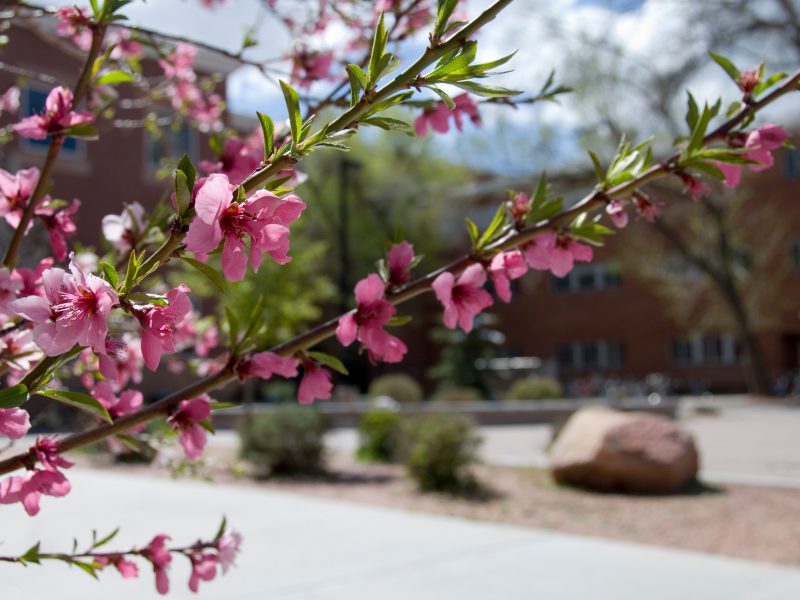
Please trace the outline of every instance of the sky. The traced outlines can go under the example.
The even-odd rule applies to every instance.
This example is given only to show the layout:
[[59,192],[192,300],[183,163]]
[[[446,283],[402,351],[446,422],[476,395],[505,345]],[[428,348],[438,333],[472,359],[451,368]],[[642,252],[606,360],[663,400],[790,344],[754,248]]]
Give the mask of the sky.
[[[572,64],[578,38],[586,39],[590,49],[593,41],[609,40],[623,50],[631,67],[668,68],[693,40],[686,40],[687,22],[680,0],[517,0],[486,28],[479,38],[479,58],[491,59],[519,50],[510,65],[514,72],[496,78],[495,83],[534,93],[542,84],[551,70],[555,68],[557,81],[580,89],[583,82]],[[451,152],[469,163],[471,154],[463,152],[465,136],[469,140],[479,139],[496,158],[494,167],[511,172],[536,170],[580,156],[575,136],[587,118],[586,107],[577,97],[564,97],[560,104],[547,103],[513,110],[503,107],[485,107],[483,125],[479,131],[468,125],[465,133],[453,133],[443,136],[436,142],[444,151]],[[281,26],[265,15],[258,0],[234,0],[212,11],[199,9],[199,0],[137,0],[124,9],[132,22],[169,33],[181,35],[234,51],[238,50],[245,31],[254,25],[258,47],[248,51],[251,59],[279,58],[290,49],[290,41]],[[232,74],[228,81],[228,107],[234,112],[253,115],[257,109],[280,119],[285,113],[280,91],[255,68],[243,67]],[[721,94],[736,95],[720,69],[710,62],[691,83],[697,99],[713,98]],[[596,101],[612,103],[611,110],[623,114],[639,114],[639,108],[616,89],[600,83]],[[467,10],[472,17],[490,4],[490,0],[467,0]],[[423,36],[406,50],[406,58],[420,52],[426,40]],[[335,46],[340,32],[333,30],[325,42]],[[55,0],[54,4],[73,4],[75,0]],[[495,148],[490,145],[493,138],[499,140]],[[744,64],[753,57],[743,57]]]

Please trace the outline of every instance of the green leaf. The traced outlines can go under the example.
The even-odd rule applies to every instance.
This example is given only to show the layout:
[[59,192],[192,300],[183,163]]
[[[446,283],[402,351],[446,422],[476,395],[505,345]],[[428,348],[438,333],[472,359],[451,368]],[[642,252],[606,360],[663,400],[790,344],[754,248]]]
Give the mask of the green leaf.
[[38,542],[26,551],[20,558],[22,561],[34,563],[39,565],[40,549],[40,542]]
[[372,117],[361,120],[359,124],[378,127],[385,130],[398,132],[407,135],[412,136],[416,135],[414,128],[409,124],[401,120],[385,117]]
[[365,117],[375,115],[391,107],[403,102],[414,94],[413,90],[409,90],[395,95],[373,106]]
[[97,140],[99,136],[97,129],[92,125],[87,123],[83,123],[69,127],[68,127],[63,130],[64,135],[71,137],[92,141]]
[[477,249],[481,249],[483,248],[494,240],[497,234],[505,223],[507,218],[507,214],[505,209],[505,205],[501,203],[493,219],[490,224],[478,240]]
[[688,126],[690,131],[693,131],[695,129],[699,115],[699,109],[695,99],[691,93],[687,91],[687,103],[688,105],[686,117],[686,122]]
[[342,151],[348,152],[352,149],[350,147],[344,144],[335,142],[329,142],[326,141],[322,142],[318,142],[317,146],[327,147],[335,149]]
[[104,85],[116,85],[133,81],[133,76],[128,72],[120,70],[115,70],[103,74],[95,81],[95,85],[101,86]]
[[435,27],[435,35],[439,36],[446,30],[448,22],[459,0],[438,0],[437,7],[437,17]]
[[78,392],[67,391],[63,390],[48,389],[46,390],[39,390],[34,393],[37,395],[41,395],[74,407],[84,411],[109,423],[113,422],[106,408],[91,396]]
[[185,256],[181,256],[180,259],[187,263],[198,271],[222,294],[227,294],[227,283],[223,276],[212,267],[196,259]]
[[108,263],[104,261],[100,261],[100,265],[103,272],[106,280],[112,287],[116,289],[118,285],[118,274],[116,270],[113,266]]
[[599,158],[596,153],[592,150],[588,150],[588,152],[592,161],[596,177],[599,184],[604,185],[605,179],[605,175]]
[[451,110],[455,110],[455,104],[452,98],[448,94],[438,87],[431,85],[433,86],[428,86],[432,91],[436,93],[447,106]]
[[188,155],[184,154],[178,163],[177,169],[183,172],[187,180],[187,185],[190,191],[192,190],[195,184],[197,176],[197,171]]
[[188,184],[188,180],[184,172],[178,169],[176,169],[174,173],[175,191],[177,215],[184,215],[191,205],[191,192]]
[[316,351],[312,351],[307,354],[315,360],[344,375],[348,375],[349,373],[343,363],[337,358],[328,354]]
[[756,85],[753,91],[753,95],[757,96],[785,78],[788,77],[788,73],[777,73],[772,75],[765,80]]
[[92,545],[93,550],[97,548],[101,547],[105,545],[114,539],[121,529],[118,527],[113,531],[103,538],[99,540],[94,541]]
[[472,245],[477,247],[477,243],[479,236],[479,231],[477,226],[470,218],[465,218]]
[[266,162],[272,154],[274,150],[274,123],[270,117],[258,111],[256,113],[261,126],[264,143],[264,161]]
[[227,527],[227,520],[226,516],[223,516],[221,523],[214,538],[214,541],[218,541],[222,538],[226,531]]
[[347,65],[346,70],[349,78],[351,93],[351,100],[350,105],[353,106],[357,103],[361,94],[361,90],[368,87],[366,78],[363,72],[359,66],[351,63]]
[[18,407],[28,400],[29,396],[27,385],[22,384],[18,384],[16,385],[0,391],[0,409],[5,409]]
[[740,78],[740,72],[738,68],[728,59],[720,55],[716,54],[710,51],[709,54],[714,61],[723,68],[732,80],[738,83],[738,79]]
[[409,315],[404,315],[398,316],[391,317],[387,324],[389,326],[401,326],[406,324],[412,321],[413,317]]
[[131,250],[128,260],[124,286],[127,291],[132,288],[137,277],[140,264],[140,257],[137,257],[135,250]]
[[508,97],[518,95],[524,92],[517,90],[513,90],[506,88],[494,86],[490,86],[471,81],[462,81],[460,82],[450,82],[455,86],[466,90],[477,95],[484,97]]
[[91,563],[75,560],[71,560],[69,564],[76,566],[91,576],[96,579],[98,579],[96,572],[96,569],[100,566],[96,563]]
[[380,75],[381,62],[383,58],[388,37],[384,24],[384,14],[381,12],[373,40],[370,56],[367,77],[368,85],[371,87],[377,83]]
[[300,109],[298,94],[289,84],[282,80],[278,80],[282,90],[287,108],[290,127],[292,139],[295,143],[299,143],[302,126],[302,117]]

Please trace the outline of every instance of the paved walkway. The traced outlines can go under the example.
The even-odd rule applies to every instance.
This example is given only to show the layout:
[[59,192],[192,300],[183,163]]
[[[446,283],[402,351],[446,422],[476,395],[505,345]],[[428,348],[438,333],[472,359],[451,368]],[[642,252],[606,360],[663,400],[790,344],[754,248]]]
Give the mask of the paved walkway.
[[[177,544],[191,542],[200,534],[213,534],[222,513],[246,536],[239,566],[222,579],[203,585],[197,597],[186,590],[188,567],[179,560],[172,569],[173,599],[258,600],[588,600],[786,600],[800,597],[800,570],[688,552],[488,524],[308,497],[250,487],[236,487],[73,469],[74,492],[65,499],[44,498],[41,516],[29,519],[18,506],[2,507],[2,553],[21,552],[40,538],[44,549],[69,549],[74,534],[85,540],[93,527],[104,533],[121,524],[120,543],[146,542],[155,532],[170,532]],[[81,572],[59,565],[22,567],[0,564],[0,597],[12,599],[127,600],[156,598],[151,572],[143,568],[140,581],[124,581],[110,571],[100,584]]]

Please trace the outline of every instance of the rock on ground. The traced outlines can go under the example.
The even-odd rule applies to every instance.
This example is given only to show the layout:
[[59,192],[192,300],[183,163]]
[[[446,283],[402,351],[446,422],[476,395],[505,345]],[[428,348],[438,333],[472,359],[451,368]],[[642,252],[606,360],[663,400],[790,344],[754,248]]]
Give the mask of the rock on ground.
[[586,407],[573,414],[556,440],[551,451],[551,469],[556,481],[602,491],[621,491],[637,493],[669,493],[678,491],[695,480],[698,469],[698,454],[692,435],[674,422],[664,417],[650,414],[634,412],[625,413],[604,407]]

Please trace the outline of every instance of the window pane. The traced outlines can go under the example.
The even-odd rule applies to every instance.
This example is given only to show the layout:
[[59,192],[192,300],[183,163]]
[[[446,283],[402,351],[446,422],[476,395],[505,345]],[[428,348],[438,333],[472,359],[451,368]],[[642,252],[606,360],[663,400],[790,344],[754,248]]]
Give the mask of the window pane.
[[705,363],[712,364],[718,364],[722,362],[723,356],[723,345],[721,337],[716,335],[708,335],[703,338],[703,358]]

